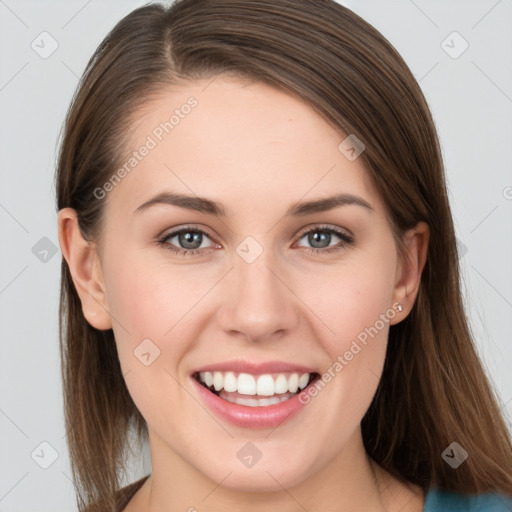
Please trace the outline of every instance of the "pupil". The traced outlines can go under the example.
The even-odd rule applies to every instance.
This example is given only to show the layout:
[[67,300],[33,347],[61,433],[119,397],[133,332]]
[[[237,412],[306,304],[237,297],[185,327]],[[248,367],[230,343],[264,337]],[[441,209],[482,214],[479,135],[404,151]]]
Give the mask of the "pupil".
[[[330,241],[331,234],[327,232],[317,231],[318,232],[310,233],[308,242],[314,247],[316,248],[320,248],[325,247],[329,245]],[[327,241],[327,245],[322,245],[322,242],[324,242]],[[320,246],[315,245],[320,242]]]
[[[185,232],[180,234],[180,244],[185,248],[190,249],[194,249],[198,248],[201,244],[201,233],[195,232]],[[197,243],[198,241],[199,243],[198,247],[193,247],[194,243]]]

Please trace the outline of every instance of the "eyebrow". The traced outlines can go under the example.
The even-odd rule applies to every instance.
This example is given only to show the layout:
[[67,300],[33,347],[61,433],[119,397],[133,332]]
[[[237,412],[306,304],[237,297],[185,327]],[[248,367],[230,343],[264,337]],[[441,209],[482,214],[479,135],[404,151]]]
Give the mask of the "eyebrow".
[[[161,192],[139,206],[133,213],[139,214],[153,206],[162,204],[175,206],[219,217],[227,217],[227,211],[222,204],[206,198],[171,192]],[[375,210],[370,204],[361,197],[351,194],[342,193],[333,196],[302,202],[293,203],[288,209],[285,216],[289,216],[298,217],[328,211],[341,206],[350,205],[355,205],[360,206],[372,212]]]

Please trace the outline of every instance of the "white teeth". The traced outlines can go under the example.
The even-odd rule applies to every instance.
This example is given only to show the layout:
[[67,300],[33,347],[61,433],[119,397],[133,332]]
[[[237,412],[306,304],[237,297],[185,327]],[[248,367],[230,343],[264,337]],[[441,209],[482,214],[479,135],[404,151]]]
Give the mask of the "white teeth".
[[258,406],[266,406],[273,405],[277,403],[280,403],[280,399],[276,397],[272,397],[272,398],[263,399],[259,399],[258,402]]
[[205,372],[204,375],[204,381],[208,387],[211,387],[213,384],[213,376],[211,372]]
[[[276,378],[274,386],[274,390],[276,394],[286,393],[288,390],[288,381],[286,377],[286,376],[281,374]],[[309,374],[304,374],[307,375],[309,378]]]
[[223,389],[224,384],[224,380],[223,375],[221,372],[214,372],[213,377],[213,381],[214,387],[216,391],[221,391],[219,390]]
[[309,374],[302,374],[299,379],[299,386],[301,390],[305,388],[307,386],[309,379]]
[[255,398],[249,398],[235,397],[226,395],[222,397],[224,400],[241,405],[252,407],[259,407],[273,405],[287,400],[294,395],[287,394],[280,397],[276,396],[274,397],[257,399]]
[[241,373],[238,377],[238,386],[237,386],[239,394],[250,395],[256,395],[256,382],[255,378],[251,375],[246,373]]
[[274,405],[289,399],[289,397],[284,397],[280,398],[276,396],[269,398],[250,398],[230,397],[226,397],[223,399],[234,404],[245,405],[249,407],[265,407],[268,405]]
[[233,372],[227,372],[224,376],[224,390],[228,392],[233,392],[237,391],[237,379],[234,374]]
[[293,373],[290,377],[288,381],[288,387],[290,392],[295,393],[297,390],[299,386],[299,377],[297,373]]
[[257,384],[257,395],[272,396],[274,393],[274,381],[271,375],[262,375],[258,377]]
[[270,374],[264,374],[256,377],[250,374],[244,373],[237,374],[231,371],[225,372],[216,371],[214,372],[199,372],[199,380],[205,383],[207,387],[214,387],[215,391],[237,392],[243,395],[254,396],[254,395],[271,397],[275,395],[281,395],[288,392],[295,393],[300,389],[304,389],[308,384],[310,377],[310,373],[304,373],[300,375],[296,373],[287,374],[281,373],[274,376]]

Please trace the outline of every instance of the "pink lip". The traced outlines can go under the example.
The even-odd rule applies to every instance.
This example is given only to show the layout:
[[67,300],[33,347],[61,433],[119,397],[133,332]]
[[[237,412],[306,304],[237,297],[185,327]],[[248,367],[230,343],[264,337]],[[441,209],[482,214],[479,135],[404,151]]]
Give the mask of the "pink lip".
[[309,386],[291,398],[283,402],[269,406],[255,407],[246,406],[232,403],[222,399],[201,385],[194,377],[190,377],[193,383],[202,399],[212,412],[222,419],[227,421],[232,424],[244,428],[269,428],[276,427],[296,415],[305,405],[299,399],[300,394],[305,392]]
[[193,374],[197,372],[216,371],[221,371],[225,372],[230,371],[241,373],[248,373],[253,375],[257,375],[284,372],[313,373],[317,370],[304,366],[278,361],[273,361],[258,363],[254,363],[241,360],[232,360],[208,365],[200,368],[191,373]]

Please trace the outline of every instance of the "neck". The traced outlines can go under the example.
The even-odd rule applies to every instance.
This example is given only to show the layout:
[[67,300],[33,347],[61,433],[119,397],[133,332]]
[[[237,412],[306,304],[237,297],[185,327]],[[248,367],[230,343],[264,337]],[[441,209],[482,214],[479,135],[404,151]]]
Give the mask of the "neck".
[[[269,487],[277,490],[258,490],[230,486],[235,472],[240,470],[239,466],[234,466],[232,471],[219,476],[217,481],[210,479],[186,462],[157,436],[150,432],[150,439],[153,473],[143,486],[139,500],[142,510],[157,512],[180,510],[189,511],[227,512],[243,510],[249,512],[269,512],[277,509],[281,512],[296,512],[306,510],[314,510],[318,512],[360,510],[384,511],[389,498],[390,482],[386,480],[386,473],[371,461],[364,449],[359,427],[340,453],[318,470],[313,465],[305,470],[307,477],[286,488],[279,482],[285,478],[276,472],[266,471]],[[254,466],[250,471],[265,471]]]

